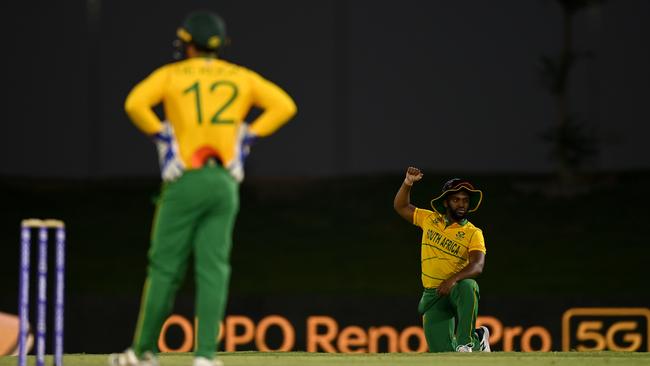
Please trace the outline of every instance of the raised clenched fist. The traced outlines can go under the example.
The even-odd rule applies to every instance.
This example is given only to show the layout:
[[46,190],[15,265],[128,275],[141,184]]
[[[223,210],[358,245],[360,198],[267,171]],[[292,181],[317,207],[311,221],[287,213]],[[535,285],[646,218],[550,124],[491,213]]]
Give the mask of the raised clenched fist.
[[407,185],[411,185],[415,182],[416,182],[422,179],[423,175],[423,174],[418,168],[412,167],[408,167],[407,171],[406,172],[405,182]]

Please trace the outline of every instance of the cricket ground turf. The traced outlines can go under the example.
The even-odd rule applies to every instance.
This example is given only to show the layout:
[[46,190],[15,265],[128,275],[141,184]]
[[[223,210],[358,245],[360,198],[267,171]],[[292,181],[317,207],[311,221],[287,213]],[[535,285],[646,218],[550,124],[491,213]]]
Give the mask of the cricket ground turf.
[[[419,366],[442,365],[465,366],[537,366],[545,365],[564,366],[573,366],[586,365],[590,366],[607,365],[650,365],[650,353],[598,352],[555,352],[535,353],[503,352],[462,354],[454,353],[442,353],[438,354],[418,353],[343,354],[292,352],[282,353],[278,352],[235,352],[231,353],[219,353],[226,366],[328,366],[332,365],[359,366],[380,366],[400,365]],[[107,366],[107,355],[69,354],[64,357],[64,366]],[[161,366],[192,366],[192,354],[169,354],[160,356]],[[17,364],[15,357],[0,357],[0,366],[13,366]],[[28,365],[34,365],[34,358],[30,355]],[[52,360],[48,357],[46,364],[51,364]]]

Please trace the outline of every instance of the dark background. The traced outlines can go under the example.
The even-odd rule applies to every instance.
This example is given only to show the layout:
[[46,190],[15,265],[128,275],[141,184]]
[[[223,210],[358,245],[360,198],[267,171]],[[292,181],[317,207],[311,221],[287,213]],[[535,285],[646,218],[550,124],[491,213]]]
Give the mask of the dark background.
[[[232,43],[223,57],[254,70],[282,86],[297,102],[299,114],[278,133],[254,145],[241,193],[241,210],[236,227],[229,313],[237,314],[253,308],[255,314],[331,312],[350,325],[362,315],[375,314],[382,323],[417,324],[416,305],[420,295],[419,230],[400,219],[392,210],[392,200],[408,164],[424,168],[426,178],[414,188],[413,202],[423,208],[451,175],[467,177],[486,193],[482,208],[469,219],[485,232],[488,251],[486,269],[480,280],[483,312],[524,324],[550,321],[557,332],[563,306],[650,306],[645,268],[650,252],[645,226],[650,197],[643,193],[650,182],[650,154],[646,152],[650,118],[647,102],[650,98],[650,4],[646,1],[609,1],[576,12],[573,26],[574,52],[580,54],[569,74],[567,94],[571,114],[594,135],[598,152],[574,169],[571,181],[561,180],[542,134],[557,123],[558,109],[540,73],[540,56],[558,57],[562,45],[563,13],[557,1],[273,1],[182,2],[73,0],[62,2],[3,2],[4,61],[2,110],[4,114],[0,129],[0,311],[15,313],[20,220],[29,217],[53,217],[65,220],[68,232],[68,352],[111,352],[129,344],[145,271],[149,230],[159,183],[155,147],[130,124],[121,106],[130,88],[157,67],[172,60],[174,33],[187,10],[209,8],[225,17]],[[178,301],[187,309],[192,300],[193,285],[189,274]],[[104,325],[112,330],[92,345],[85,335]],[[375,306],[371,313],[358,310],[370,299]]]
[[[0,134],[0,175],[76,177],[155,176],[156,169],[154,148],[129,122],[121,106],[130,88],[157,67],[171,60],[174,32],[188,10],[208,7],[225,17],[232,43],[223,57],[257,71],[285,88],[295,99],[300,110],[296,118],[270,140],[260,142],[248,165],[251,176],[324,176],[401,171],[408,163],[437,170],[500,172],[549,172],[548,147],[538,136],[556,121],[556,111],[552,98],[542,83],[539,70],[540,55],[557,56],[560,51],[563,27],[561,7],[554,0],[498,1],[325,1],[128,1],[74,0],[62,2],[41,1],[3,2],[4,52],[4,120]],[[569,82],[572,114],[597,131],[602,143],[601,153],[589,166],[599,170],[642,169],[650,167],[650,156],[644,149],[650,118],[646,103],[650,98],[650,4],[645,0],[611,1],[579,11],[574,18],[574,52],[592,54],[576,61]]]

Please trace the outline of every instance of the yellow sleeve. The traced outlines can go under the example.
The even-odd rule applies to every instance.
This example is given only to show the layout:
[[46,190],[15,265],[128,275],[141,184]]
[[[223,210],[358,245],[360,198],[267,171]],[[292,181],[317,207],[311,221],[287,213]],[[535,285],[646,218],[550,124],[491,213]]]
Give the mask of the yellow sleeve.
[[470,239],[469,248],[468,250],[469,252],[477,250],[486,253],[486,248],[484,238],[481,230],[477,229]]
[[251,76],[253,87],[253,104],[258,107],[264,110],[255,120],[250,123],[250,131],[256,135],[262,137],[270,135],[287,122],[297,113],[297,107],[293,100],[286,92],[276,85],[257,74],[251,71]]
[[124,107],[126,112],[137,128],[146,134],[151,135],[159,132],[162,128],[161,121],[151,108],[162,102],[165,86],[168,79],[168,69],[165,67],[161,67],[135,86],[130,92],[126,99]]
[[413,225],[417,226],[422,227],[424,220],[428,217],[433,214],[433,212],[429,210],[424,209],[416,208],[414,212],[413,219]]

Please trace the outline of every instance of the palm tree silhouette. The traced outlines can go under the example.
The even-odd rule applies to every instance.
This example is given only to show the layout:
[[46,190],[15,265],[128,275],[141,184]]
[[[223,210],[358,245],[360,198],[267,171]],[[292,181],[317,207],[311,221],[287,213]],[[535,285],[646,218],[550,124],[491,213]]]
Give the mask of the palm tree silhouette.
[[604,0],[554,0],[561,6],[563,19],[563,31],[562,44],[559,55],[555,58],[544,55],[540,57],[540,73],[545,86],[554,97],[556,112],[556,123],[542,134],[542,138],[551,145],[551,159],[556,163],[556,173],[560,184],[567,186],[575,184],[579,174],[580,167],[589,159],[596,155],[598,151],[597,141],[594,129],[588,128],[581,124],[571,112],[568,94],[570,72],[579,58],[591,57],[594,55],[589,52],[578,53],[574,51],[573,43],[574,29],[574,20],[577,13],[587,8],[601,5]]

